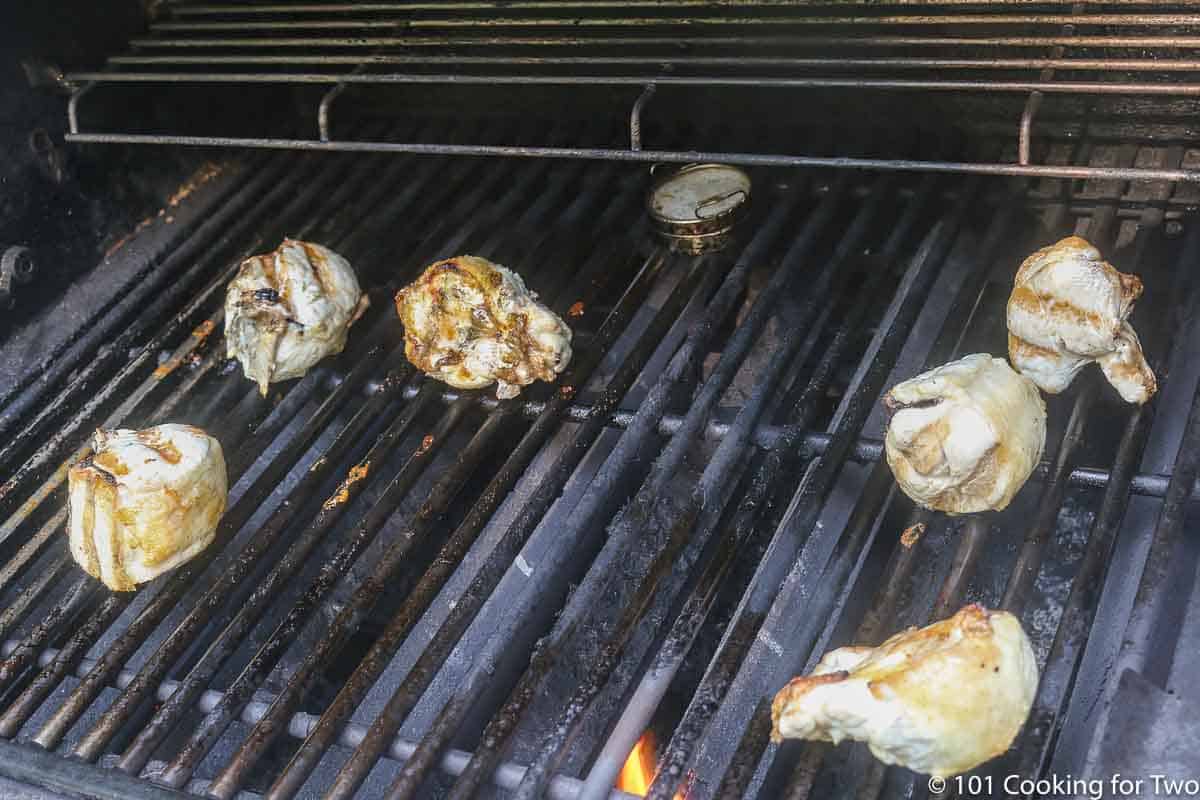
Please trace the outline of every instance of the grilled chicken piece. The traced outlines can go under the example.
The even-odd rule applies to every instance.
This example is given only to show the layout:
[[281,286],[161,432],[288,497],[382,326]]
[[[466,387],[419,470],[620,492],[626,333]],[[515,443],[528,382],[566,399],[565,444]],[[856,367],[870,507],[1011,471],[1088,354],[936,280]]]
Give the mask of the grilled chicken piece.
[[1121,273],[1103,260],[1099,251],[1084,239],[1072,236],[1032,254],[1019,267],[1007,308],[1009,352],[1013,365],[1049,394],[1063,392],[1083,367],[1096,360],[1108,379],[1127,402],[1144,403],[1157,391],[1156,379],[1142,353],[1140,342],[1127,320],[1144,287],[1137,276]]
[[1038,668],[1030,642],[1015,616],[970,604],[950,618],[919,629],[910,627],[876,647],[843,647],[825,654],[810,676],[793,678],[773,699],[773,739],[796,738],[838,743],[845,739],[865,742],[878,760],[942,778],[963,773],[1007,750],[1029,714],[1038,682]]
[[985,354],[972,354],[901,383],[889,391],[883,401],[891,415],[885,439],[885,456],[901,489],[919,505],[952,514],[1004,509],[1025,482],[1043,454],[1047,411],[1034,383],[1014,371],[1004,360]]
[[411,362],[425,373],[456,388],[471,389],[497,384],[496,396],[502,400],[518,396],[520,389],[536,380],[553,381],[570,362],[572,332],[562,319],[536,300],[536,294],[528,290],[520,276],[502,266],[472,255],[441,260],[427,267],[420,277],[396,295],[397,310],[405,328],[406,355]]
[[168,424],[138,431],[130,430],[95,431],[92,441],[93,453],[69,470],[69,542],[72,555],[83,569],[115,591],[129,591],[194,557],[211,542],[227,501],[227,475],[220,442],[199,429],[188,425]]
[[353,269],[343,257],[321,245],[287,239],[275,251],[246,259],[227,289],[225,307],[225,324],[228,357],[240,360],[246,376],[257,383],[263,396],[267,394],[269,384],[302,376],[324,357],[341,352],[345,345],[348,329],[368,307],[369,299],[361,291]]

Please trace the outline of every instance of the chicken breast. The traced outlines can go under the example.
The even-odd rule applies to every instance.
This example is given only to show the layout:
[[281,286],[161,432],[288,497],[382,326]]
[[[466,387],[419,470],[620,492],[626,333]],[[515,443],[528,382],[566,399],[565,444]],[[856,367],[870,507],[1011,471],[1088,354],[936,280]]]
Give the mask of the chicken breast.
[[1011,614],[968,605],[950,618],[919,629],[910,627],[876,647],[843,647],[825,654],[810,676],[793,678],[773,699],[773,739],[796,738],[838,743],[846,739],[865,742],[878,760],[941,778],[963,773],[1006,751],[1019,732],[1031,709],[1038,681],[1037,662],[1029,640],[1017,619]]
[[425,373],[456,388],[471,389],[497,384],[496,396],[502,400],[518,396],[520,389],[536,380],[552,381],[565,369],[571,358],[572,332],[562,319],[536,300],[536,294],[528,290],[520,276],[502,266],[472,255],[441,260],[427,267],[420,277],[396,295],[397,310],[405,328],[406,355],[411,362]]
[[1127,320],[1144,287],[1136,276],[1121,273],[1103,260],[1099,251],[1084,239],[1072,236],[1032,254],[1019,267],[1007,308],[1009,352],[1013,365],[1049,394],[1063,392],[1082,368],[1096,360],[1109,380],[1127,402],[1144,403],[1157,391],[1155,376],[1143,356],[1139,340]]
[[265,397],[270,383],[301,377],[320,360],[343,350],[349,328],[369,306],[369,299],[361,291],[353,269],[342,256],[318,244],[286,239],[275,251],[246,259],[226,290],[225,327],[228,357],[238,359],[247,377],[256,382]]
[[896,385],[882,401],[891,414],[885,439],[885,455],[900,488],[919,505],[952,514],[1004,509],[1023,485],[1043,455],[1046,427],[1045,405],[1033,381],[1016,373],[1004,360],[985,354],[972,354]]
[[144,430],[96,430],[92,440],[93,453],[69,470],[69,541],[71,553],[83,569],[115,591],[129,591],[194,557],[211,542],[228,497],[226,468],[220,442],[195,426],[166,424]]

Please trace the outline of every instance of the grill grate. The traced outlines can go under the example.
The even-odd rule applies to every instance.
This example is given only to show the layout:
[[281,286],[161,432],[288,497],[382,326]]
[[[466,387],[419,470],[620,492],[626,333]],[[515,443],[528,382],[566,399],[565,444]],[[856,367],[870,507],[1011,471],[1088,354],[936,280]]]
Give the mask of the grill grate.
[[[37,426],[2,451],[0,582],[0,773],[56,789],[116,798],[200,795],[332,796],[479,796],[495,785],[523,797],[609,797],[615,771],[644,730],[657,728],[664,743],[650,796],[828,796],[829,785],[851,786],[862,796],[909,796],[912,775],[871,766],[862,749],[767,745],[766,701],[784,680],[839,642],[875,640],[978,599],[1037,619],[1035,642],[1045,673],[1032,724],[1009,760],[984,769],[1038,774],[1084,726],[1071,713],[1103,591],[1124,576],[1108,570],[1132,491],[1165,498],[1130,629],[1143,648],[1160,613],[1156,583],[1178,542],[1181,511],[1196,490],[1191,428],[1155,406],[1191,407],[1193,373],[1178,369],[1191,326],[1190,264],[1200,233],[1169,239],[1165,225],[1175,186],[1045,180],[998,184],[961,176],[756,172],[756,210],[740,252],[692,260],[663,253],[647,235],[642,210],[647,175],[622,164],[276,153],[248,166],[243,191],[269,189],[200,271],[208,275],[136,352],[101,353],[59,397],[12,419]],[[879,395],[892,381],[959,353],[1003,347],[1003,302],[1014,265],[1030,248],[1075,228],[1147,280],[1137,320],[1164,387],[1155,404],[1134,410],[1084,381],[1050,405],[1050,457],[1010,512],[961,522],[914,512],[879,459]],[[196,421],[229,443],[230,473],[239,476],[215,543],[200,558],[133,595],[111,595],[72,566],[63,541],[63,481],[92,427],[169,419]],[[562,313],[580,303],[578,354],[569,376],[513,402],[449,390],[415,375],[404,359],[389,294],[431,260],[466,250],[513,265]],[[265,399],[222,359],[220,291],[239,259],[285,234],[317,238],[349,256],[372,286],[373,311],[356,326],[349,352]],[[1115,161],[1084,141],[1067,164],[1178,170],[1182,148],[1123,148]],[[1103,494],[1073,557],[1066,549],[1072,510]],[[1139,471],[1150,447],[1180,454],[1170,475]],[[928,530],[909,547],[895,533],[919,522]],[[462,124],[430,133],[465,140],[478,131]],[[1133,648],[1120,663],[1144,667],[1144,650]],[[1143,567],[1132,560],[1120,568],[1136,584]],[[563,123],[550,138],[567,141],[578,132]]]
[[[1002,175],[1197,181],[1190,164],[1177,167],[1070,165],[1039,157],[1054,126],[1041,124],[1061,105],[1075,124],[1101,124],[1109,116],[1137,121],[1139,137],[1167,120],[1193,117],[1200,85],[1180,78],[1200,68],[1200,14],[1170,4],[1120,3],[1113,12],[1084,12],[1082,5],[1048,1],[1016,14],[1005,4],[934,3],[900,11],[854,2],[815,7],[792,2],[648,2],[623,5],[618,16],[609,2],[265,4],[172,5],[146,36],[131,41],[132,53],[111,57],[105,69],[68,76],[79,87],[70,103],[71,141],[90,142],[581,158],[654,162],[716,161],[755,166],[851,167]],[[721,89],[776,92],[775,106],[819,105],[821,94],[950,95],[967,104],[1006,99],[1017,104],[1012,115],[1000,118],[1012,145],[1007,158],[967,161],[891,152],[882,157],[756,152],[702,152],[643,145],[641,121],[646,109],[672,94],[693,115]],[[532,144],[462,143],[334,136],[334,110],[349,87],[363,97],[401,86],[495,86],[593,88],[615,92],[628,111],[630,147]],[[328,87],[312,100],[318,138],[294,135],[196,135],[195,130],[145,131],[126,115],[97,117],[114,131],[85,130],[79,119],[86,105],[98,112],[119,109],[130,85],[170,104],[188,103],[179,92],[204,87],[200,101],[227,110],[247,87]],[[973,116],[961,111],[943,116],[951,120]]]

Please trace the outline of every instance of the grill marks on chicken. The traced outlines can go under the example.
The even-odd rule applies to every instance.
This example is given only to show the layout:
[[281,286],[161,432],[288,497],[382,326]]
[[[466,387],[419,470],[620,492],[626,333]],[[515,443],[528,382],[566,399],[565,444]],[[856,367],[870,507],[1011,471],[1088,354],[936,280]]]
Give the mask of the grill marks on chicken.
[[1040,459],[1044,447],[1046,424],[1045,406],[1032,381],[1014,372],[1003,359],[975,353],[896,385],[885,396],[883,402],[890,415],[885,441],[885,456],[901,489],[919,505],[951,514],[1003,509],[1021,488]]
[[1038,681],[1036,660],[1028,637],[1015,616],[969,604],[950,618],[919,629],[913,627],[893,636],[877,647],[842,647],[824,655],[810,676],[793,678],[773,699],[773,739],[796,738],[837,743],[845,739],[864,741],[879,760],[940,777],[961,774],[1004,752],[1016,737],[1031,708]]
[[93,453],[69,470],[69,516],[68,531],[71,554],[83,569],[115,591],[129,591],[194,557],[211,542],[227,499],[227,474],[220,442],[196,427],[169,423],[141,431],[128,430],[96,431],[92,440]]
[[1127,320],[1144,287],[1137,276],[1121,273],[1103,260],[1099,251],[1084,239],[1072,236],[1032,254],[1019,267],[1007,308],[1009,354],[1014,366],[1049,394],[1062,392],[1085,365],[1096,361],[1111,384],[1127,402],[1144,403],[1157,391],[1155,375],[1144,358],[1138,337]]
[[567,366],[571,357],[571,330],[562,319],[536,300],[519,275],[499,265],[475,256],[461,256],[440,261],[428,266],[420,277],[396,295],[396,307],[405,328],[406,357],[425,373],[456,388],[471,389],[497,384],[496,396],[501,399],[515,398],[523,387],[536,380],[553,381]]
[[287,239],[274,252],[247,258],[226,291],[225,318],[228,356],[241,362],[246,376],[257,383],[263,396],[267,394],[269,384],[302,376],[324,357],[338,353],[344,348],[349,328],[369,306],[369,300],[361,291],[353,270],[347,261],[335,252],[317,244]]

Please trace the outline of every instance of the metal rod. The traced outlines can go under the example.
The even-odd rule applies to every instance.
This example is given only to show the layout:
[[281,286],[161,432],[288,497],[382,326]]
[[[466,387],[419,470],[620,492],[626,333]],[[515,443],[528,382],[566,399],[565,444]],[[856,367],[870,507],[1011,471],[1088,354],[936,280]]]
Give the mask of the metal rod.
[[[257,581],[254,590],[185,678],[170,700],[159,706],[151,720],[143,725],[118,762],[118,768],[130,773],[139,773],[164,737],[170,733],[194,700],[210,683],[225,660],[234,653],[243,638],[259,620],[260,613],[269,605],[354,501],[378,474],[379,466],[404,437],[432,399],[430,391],[409,404],[335,490],[328,496],[314,520],[299,534],[292,538],[291,546],[267,576]],[[323,566],[321,575],[314,581],[314,588],[292,607],[306,612],[325,595],[362,549],[367,546],[437,453],[466,411],[466,404],[459,403],[442,416],[431,437],[420,443],[388,486],[382,498]],[[192,774],[186,764],[174,760],[163,779],[177,788]],[[200,750],[209,728],[201,724],[177,758],[192,760],[192,752]],[[230,697],[241,697],[243,680]],[[289,614],[286,621],[293,627],[299,623]]]
[[[312,55],[217,54],[198,56],[184,54],[120,55],[109,57],[108,62],[115,65],[195,64],[201,65],[234,64],[323,65],[396,64],[455,64],[520,66],[529,65],[656,65],[685,66],[835,68],[897,69],[1034,70],[1149,72],[1200,72],[1200,60],[1182,58],[1144,59],[1122,58],[940,58],[899,57],[855,58],[811,58],[784,56],[681,56],[671,50],[655,54],[640,55],[550,56],[505,55],[501,56],[439,55],[432,54]],[[101,72],[105,79],[120,73]]]
[[[136,697],[143,695],[185,649],[194,635],[201,632],[205,622],[227,598],[230,587],[253,566],[299,510],[300,503],[280,504],[268,523],[251,542],[235,565],[224,573],[206,596],[206,601],[194,607],[187,617],[142,669],[139,681],[118,699],[75,749],[84,758],[94,758],[136,706]],[[378,412],[383,409],[411,373],[411,368],[406,364],[388,378],[367,404],[363,406],[331,446],[325,462],[318,461],[294,491],[296,497],[306,497],[325,477],[325,471],[343,455]],[[508,174],[503,170],[494,170],[457,201],[470,207],[486,198],[490,190]],[[420,198],[429,204],[421,206],[431,215],[442,198],[452,196],[459,183],[469,172],[471,165],[463,164],[451,180],[438,185],[436,194]],[[422,244],[426,251],[432,244],[443,245],[441,238],[451,228],[450,216],[425,232]],[[490,210],[500,214],[533,176],[526,175],[504,196],[509,199],[494,204]],[[457,236],[464,236],[487,219],[488,215],[479,215],[468,225],[459,225]],[[401,193],[400,202],[405,205],[420,193]],[[412,261],[426,254],[419,247]],[[386,190],[389,184],[383,183],[379,186]]]
[[[443,1],[416,0],[412,2],[355,2],[343,4],[329,3],[265,4],[171,4],[171,14],[181,16],[286,13],[344,13],[434,11],[448,10],[573,9],[625,7],[674,9],[681,8],[812,8],[803,0],[620,0],[483,0],[451,0]],[[949,6],[994,5],[994,0],[925,0],[921,6]],[[1160,6],[1163,0],[1116,0],[1105,4],[1127,7]],[[1014,4],[1038,5],[1073,4],[1075,0],[1052,0],[1048,3],[1037,0],[1014,0]],[[873,6],[872,0],[836,0],[825,5],[848,6]],[[1185,6],[1197,5],[1196,0],[1182,0],[1172,5]]]
[[[794,449],[798,454],[808,457],[819,456],[828,449],[831,435],[823,431],[796,428],[792,425],[760,424],[753,433],[755,445],[769,451]],[[625,409],[602,413],[588,401],[570,404],[566,412],[568,420],[583,422],[599,414],[608,426],[625,429],[632,422],[634,413]],[[1073,467],[1066,479],[1072,487],[1104,489],[1109,479],[1109,470],[1099,467]],[[1132,478],[1131,490],[1136,496],[1163,497],[1171,476],[1165,474],[1139,473]],[[859,436],[849,456],[857,463],[878,463],[883,457],[883,440],[868,436]],[[665,414],[658,424],[658,432],[668,436],[676,434],[684,419],[676,414]],[[718,440],[727,435],[731,423],[713,419],[706,426],[705,439]],[[523,401],[520,412],[528,418],[535,418],[546,405],[539,401]],[[1034,468],[1033,477],[1044,478],[1050,474],[1053,465],[1048,461],[1043,461]],[[454,390],[444,390],[440,396],[443,403],[452,403],[464,394]],[[498,401],[488,396],[477,396],[476,401],[482,408],[494,408]],[[1193,491],[1193,497],[1200,500],[1200,483]],[[405,390],[405,397],[415,396],[415,390]]]
[[558,17],[504,17],[459,15],[443,17],[375,19],[316,19],[294,20],[261,19],[218,21],[172,21],[151,23],[149,30],[153,32],[323,29],[345,29],[368,30],[400,26],[410,29],[517,28],[566,27],[570,29],[675,27],[698,29],[709,27],[814,27],[842,26],[853,27],[895,26],[1015,25],[1156,27],[1200,25],[1200,15],[1192,13],[1160,14],[1129,13],[1129,14],[913,14],[866,16],[790,16],[768,15],[726,16],[583,16],[575,14]]
[[656,92],[656,84],[647,82],[642,92],[634,103],[630,113],[630,149],[639,152],[642,148],[641,123],[641,116],[644,109]]
[[[283,721],[295,711],[312,678],[366,614],[404,556],[403,540],[417,536],[440,517],[441,501],[422,512],[411,529],[379,558],[371,576],[364,580],[303,665],[294,672],[268,712],[265,723],[257,727],[214,782],[211,789],[215,796],[232,797],[246,770],[252,767],[279,731]],[[561,411],[568,404],[572,392],[558,392],[543,411],[465,519],[444,546],[425,575],[388,625],[404,632],[394,637],[397,643],[426,608],[536,452],[548,435],[556,428]],[[656,274],[655,263],[661,264],[661,256],[641,273],[639,280],[602,326],[594,349],[582,352],[563,384],[568,387],[582,385],[598,358],[607,351],[606,340],[619,334],[642,294],[639,286]],[[295,786],[285,792],[297,790],[304,777],[294,780],[297,773],[309,774],[298,762],[304,760],[299,752],[285,774],[279,778],[271,793],[282,791],[278,785],[291,779]],[[571,219],[589,208],[594,198],[582,195],[563,216]],[[612,211],[624,208],[624,203],[614,203],[597,224],[596,231],[607,230]],[[515,410],[516,402],[512,400],[491,412],[506,417]],[[369,655],[364,663],[386,663],[387,658],[373,659]],[[595,195],[603,186],[598,181],[588,194]],[[443,482],[449,487],[457,484],[457,479]],[[354,678],[363,672],[361,665]],[[378,640],[372,651],[380,647]],[[555,200],[552,192],[547,199]]]
[[1172,573],[1190,502],[1190,494],[1187,490],[1200,472],[1200,383],[1196,384],[1186,428],[1182,437],[1172,473],[1172,479],[1160,511],[1149,550],[1142,568],[1137,591],[1121,643],[1104,689],[1103,700],[1107,710],[1096,719],[1087,756],[1089,766],[1097,760],[1107,730],[1112,726],[1114,719],[1112,705],[1121,677],[1126,671],[1143,672],[1155,642],[1153,635],[1155,627],[1166,607],[1177,601],[1177,595],[1162,589],[1172,586]]
[[[634,422],[623,435],[567,521],[570,531],[584,531],[593,535],[593,524],[614,503],[607,498],[635,459],[642,444],[653,432],[673,390],[698,363],[720,324],[731,311],[746,284],[751,264],[757,262],[780,234],[798,199],[794,192],[787,200],[774,206],[766,221],[757,229],[753,238],[710,302],[703,318],[692,325],[687,338],[677,351],[640,406]],[[423,688],[417,685],[425,683],[442,663],[440,659],[435,663],[424,664],[421,672],[414,668],[393,694],[373,724],[368,738],[344,765],[329,792],[335,796],[348,796],[362,782],[391,731],[398,730]],[[407,768],[410,774],[433,762],[441,749],[446,728],[456,724],[465,704],[451,701],[443,712],[449,724],[425,737]],[[524,519],[521,525],[531,531],[539,519]],[[421,660],[432,660],[433,650],[427,649]],[[564,539],[584,538],[564,534]],[[473,768],[469,766],[466,775],[474,775]],[[569,450],[564,459],[574,459]],[[478,769],[478,759],[473,759],[474,769]],[[475,687],[480,684],[476,673]]]
[[88,80],[94,83],[281,83],[381,85],[398,84],[534,85],[661,86],[786,88],[791,89],[820,88],[919,91],[971,91],[1017,93],[1159,96],[1200,96],[1200,84],[1192,83],[1012,80],[1008,81],[980,80],[807,77],[735,76],[590,75],[410,73],[364,74],[211,72],[201,73],[171,72],[80,73],[69,76],[72,80]]
[[[392,515],[411,485],[397,478],[374,505],[355,532],[323,566],[310,588],[292,608],[235,681],[227,688],[224,700],[204,720],[160,777],[169,784],[180,787],[190,778],[195,767],[238,713],[298,633],[318,602],[333,586],[374,535]],[[503,430],[516,406],[510,402],[492,411],[466,447],[459,452],[453,466],[441,476],[410,524],[380,560],[389,562],[392,568],[369,586],[377,593],[386,584],[387,576],[403,561],[414,546],[429,535],[488,451],[494,438]],[[577,170],[566,170],[526,213],[520,222],[539,223],[573,182]],[[474,403],[465,396],[439,421],[439,426],[451,425]],[[394,448],[394,442],[384,436],[363,460],[379,459]],[[602,184],[596,183],[582,196],[586,201],[568,207],[574,217],[601,190]],[[431,450],[428,439],[420,446],[419,455],[428,460]],[[423,391],[431,396],[439,390],[434,382],[427,382]],[[435,441],[442,441],[447,433],[439,427],[433,435]],[[211,790],[220,793],[227,782],[217,781]],[[545,263],[560,263],[560,259],[548,258]],[[497,506],[504,497],[501,493],[495,499]]]
[[[722,543],[724,548],[715,555],[686,602],[649,669],[645,673],[586,779],[584,797],[599,798],[606,787],[611,786],[631,747],[645,730],[706,618],[721,582],[746,538],[753,532],[787,456],[795,457],[790,448],[770,452],[755,471],[749,490],[742,499]],[[860,293],[860,298],[839,325],[835,334],[789,414],[789,428],[794,431],[808,427],[816,413],[818,400],[825,392],[854,330],[858,327],[887,271],[876,269]],[[890,261],[933,190],[933,180],[926,179],[917,196],[908,206],[885,246],[881,261]]]
[[[729,435],[722,440],[695,487],[695,501],[671,524],[669,536],[618,620],[612,625],[613,633],[597,654],[577,653],[572,658],[586,660],[591,666],[532,759],[516,797],[528,799],[540,795],[582,718],[619,663],[627,642],[656,593],[666,567],[668,572],[695,561],[710,537],[723,504],[716,499],[737,482],[735,473],[745,465],[751,433],[788,366],[802,344],[811,337],[811,321],[828,302],[827,298],[839,296],[851,274],[844,264],[846,258],[861,247],[859,239],[870,226],[874,206],[869,201],[846,232],[821,277],[804,288],[804,300],[793,313],[776,312],[787,329],[767,365],[756,377],[755,392],[739,412]],[[645,483],[653,492],[640,493],[627,513],[610,527],[609,535],[612,540],[627,520],[638,520],[631,538],[640,544],[661,539],[666,521],[650,511],[658,501],[653,478]],[[933,178],[926,178],[917,199],[909,203],[880,254],[884,263],[891,259],[910,231],[932,190]],[[704,393],[722,389],[722,370],[735,371],[741,365],[737,350],[726,349],[695,404],[702,402]],[[885,272],[878,269],[862,288],[862,298],[854,308],[865,310]],[[685,448],[701,428],[697,424],[689,436],[683,431],[672,440],[670,447]],[[777,272],[784,273],[796,252],[789,251]],[[632,566],[627,560],[625,570],[619,572],[621,582],[630,579]],[[542,639],[538,655],[546,654],[553,644]],[[697,525],[703,513],[713,519],[713,525]],[[850,312],[845,322],[852,327],[860,313]],[[831,346],[822,361],[832,361],[829,352],[840,352],[841,346]],[[885,196],[884,187],[876,186],[875,196]],[[592,606],[585,598],[575,607],[584,608]],[[570,608],[560,615],[559,624],[570,615]],[[621,587],[614,586],[605,593],[621,593]],[[571,602],[587,590],[580,586]],[[772,285],[764,288],[763,295],[775,292]],[[844,343],[845,325],[838,330]],[[680,554],[686,542],[688,552]],[[601,569],[600,575],[613,574]]]
[[1031,157],[1031,150],[1032,128],[1033,120],[1042,102],[1045,93],[1038,89],[1031,92],[1025,104],[1020,121],[1018,144],[1018,163],[1022,165],[1030,165]]
[[318,127],[319,137],[322,142],[328,142],[331,138],[330,132],[331,126],[330,116],[333,101],[345,91],[347,83],[343,81],[337,81],[334,87],[324,93],[319,103],[318,110]]
[[[669,744],[660,756],[656,777],[647,796],[661,800],[673,796],[680,778],[695,758],[700,733],[707,728],[719,700],[725,697],[731,677],[737,672],[748,649],[767,617],[776,615],[780,606],[803,609],[815,588],[814,581],[800,578],[821,573],[820,542],[809,541],[825,499],[846,461],[852,441],[870,413],[925,298],[958,236],[969,203],[961,202],[930,233],[912,260],[863,360],[869,370],[857,373],[844,413],[836,423],[830,449],[808,467],[736,612],[726,635]],[[742,684],[744,690],[761,685],[764,675]],[[966,193],[969,198],[978,187],[973,180]],[[832,530],[822,538],[837,539]]]
[[823,48],[844,47],[867,48],[909,47],[932,48],[965,47],[1048,48],[1056,45],[1084,47],[1168,50],[1172,48],[1190,49],[1200,47],[1200,37],[1180,35],[1140,36],[1123,35],[1066,37],[1059,35],[975,37],[875,35],[859,36],[585,36],[542,35],[538,36],[376,37],[277,37],[177,38],[141,38],[131,40],[131,46],[145,48],[204,49],[241,47],[252,48],[365,48],[388,47],[426,48],[465,47],[522,47],[715,46],[776,47],[784,48],[807,47]]
[[411,153],[430,155],[463,155],[598,159],[650,163],[658,162],[689,163],[698,161],[727,163],[750,166],[781,166],[952,173],[1081,179],[1144,180],[1200,182],[1200,170],[1097,167],[1054,165],[1021,166],[1017,164],[927,161],[907,159],[883,159],[795,156],[697,151],[630,150],[602,148],[541,147],[340,141],[322,142],[310,140],[98,133],[68,134],[67,140],[81,142],[261,148],[331,151]]
[[[597,673],[579,687],[580,694],[567,705],[566,717],[560,720],[563,736],[547,737],[520,791],[533,793],[593,695],[599,690],[645,605],[649,602],[704,506],[721,480],[708,470],[683,514],[662,512],[677,519],[661,525],[648,524],[669,480],[677,473],[710,413],[779,301],[808,260],[815,241],[827,224],[844,187],[840,184],[807,219],[749,311],[723,349],[718,363],[690,404],[685,421],[655,461],[635,497],[608,526],[604,547],[589,546],[591,552],[565,551],[563,556],[592,565],[555,621],[553,631],[539,642],[537,650],[504,706],[485,727],[484,744],[476,750],[472,763],[454,786],[451,796],[457,800],[470,796],[497,757],[528,704],[556,663],[563,658],[578,626],[582,625],[602,597],[627,593],[624,615],[614,625],[617,636],[609,653],[583,656],[596,661]],[[782,350],[794,348],[818,307],[809,300],[826,297],[831,282],[839,273],[837,267],[864,232],[884,193],[877,192],[855,219],[833,258],[821,268]],[[610,583],[634,569],[632,543],[666,541],[645,570],[643,579],[628,587]],[[709,466],[725,475],[740,461],[737,431],[754,421],[745,415],[735,422],[735,436],[725,440]],[[419,771],[404,769],[390,794],[409,797],[419,784]],[[778,376],[786,363],[775,357],[769,367]],[[471,703],[472,691],[463,691],[454,703]],[[758,412],[766,396],[759,397]],[[603,622],[597,633],[603,635]]]
[[[398,690],[407,692],[405,704],[413,703],[496,584],[583,457],[604,429],[602,412],[583,422],[569,445],[490,554],[482,567]],[[399,636],[390,636],[394,623],[377,642],[354,675],[347,683],[269,794],[273,798],[288,796],[299,787],[331,742],[342,720],[352,712],[387,662],[389,653],[399,644]],[[625,361],[611,377],[601,396],[600,409],[612,408],[628,390],[682,309],[690,292],[677,290],[654,318]],[[706,297],[715,284],[718,273],[715,269],[700,269],[699,296]]]
[[[524,775],[525,766],[505,761],[492,776],[492,783],[499,788],[514,790]],[[576,800],[583,782],[561,774],[552,780],[549,796],[552,800]],[[316,724],[316,716],[301,712],[293,714],[284,726],[284,733],[301,740]],[[458,750],[448,750],[437,766],[448,775],[455,776],[461,773],[471,754]],[[262,721],[273,700],[269,697],[246,704],[239,719],[247,725],[255,725]],[[355,747],[361,742],[367,731],[365,726],[349,722],[339,730],[337,742],[344,747]],[[196,701],[195,710],[206,715],[221,703],[224,693],[208,689]],[[397,738],[386,752],[386,757],[399,761],[406,760],[416,747],[412,742]],[[156,690],[157,700],[165,702],[177,691],[180,683],[169,679],[162,682]],[[46,666],[58,660],[61,651],[49,648],[38,653],[37,664]],[[135,678],[134,672],[124,670],[114,677],[114,686],[121,688],[128,686]],[[96,666],[96,661],[84,658],[74,669],[75,676],[84,677]],[[9,640],[0,645],[0,655],[10,656],[19,646],[18,642]],[[633,800],[634,795],[612,789],[605,800]],[[100,774],[119,776],[126,781],[134,779],[118,771],[105,769]],[[183,797],[179,793],[163,788],[154,787],[154,791],[167,792],[169,797]],[[137,785],[152,787],[148,782],[138,781]],[[205,794],[214,785],[205,782]],[[195,782],[188,784],[188,791],[194,790]],[[0,760],[0,773],[6,766]],[[130,795],[121,795],[121,800],[126,800]]]

